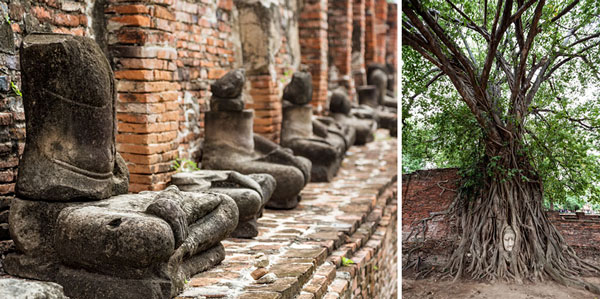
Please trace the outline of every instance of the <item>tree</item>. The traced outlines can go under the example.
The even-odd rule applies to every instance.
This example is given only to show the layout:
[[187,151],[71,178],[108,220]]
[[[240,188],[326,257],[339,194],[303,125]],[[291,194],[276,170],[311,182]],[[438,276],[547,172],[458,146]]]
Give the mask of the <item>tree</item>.
[[[600,108],[596,101],[582,102],[579,98],[584,87],[598,83],[600,9],[595,1],[550,2],[533,0],[464,1],[444,0],[430,1],[402,0],[403,84],[403,154],[409,154],[414,162],[425,156],[430,160],[455,161],[456,166],[462,166],[466,179],[455,201],[446,212],[457,216],[462,237],[446,268],[457,278],[466,274],[474,278],[516,280],[514,281],[551,279],[566,285],[576,285],[600,294],[600,289],[578,278],[582,274],[600,271],[597,267],[582,261],[568,245],[546,216],[542,205],[544,197],[559,201],[569,195],[587,194],[596,199],[600,193],[594,183],[600,179],[599,159],[593,150],[599,146],[597,131],[600,126]],[[503,234],[513,229],[516,243],[510,252],[503,247]],[[430,147],[416,147],[425,141]]]

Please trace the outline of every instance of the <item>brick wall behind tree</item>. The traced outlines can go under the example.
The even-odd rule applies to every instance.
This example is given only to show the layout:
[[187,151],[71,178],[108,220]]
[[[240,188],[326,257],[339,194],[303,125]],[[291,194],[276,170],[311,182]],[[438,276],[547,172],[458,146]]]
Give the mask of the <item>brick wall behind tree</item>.
[[301,52],[301,63],[307,66],[312,75],[313,91],[312,104],[314,108],[312,113],[321,114],[327,110],[328,66],[328,37],[327,32],[328,28],[327,17],[328,0],[306,0],[300,14],[299,29]]
[[[410,226],[413,221],[422,219],[429,216],[431,212],[437,212],[442,211],[450,205],[456,194],[456,192],[447,189],[457,189],[459,177],[456,169],[436,169],[419,171],[402,176],[402,228],[403,240],[410,232]],[[556,211],[547,211],[546,214],[565,239],[568,244],[575,247],[578,252],[600,250],[600,215],[586,215],[582,213],[570,214],[560,214]],[[454,225],[443,218],[429,224],[428,228],[427,237],[433,240],[450,240],[450,230]]]

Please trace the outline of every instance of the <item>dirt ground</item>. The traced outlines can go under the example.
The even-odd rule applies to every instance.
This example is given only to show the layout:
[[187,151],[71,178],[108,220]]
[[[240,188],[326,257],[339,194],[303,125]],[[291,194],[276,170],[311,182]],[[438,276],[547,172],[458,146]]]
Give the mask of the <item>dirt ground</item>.
[[[552,282],[548,282],[533,284],[524,284],[520,285],[503,283],[499,282],[495,283],[481,283],[469,281],[462,281],[452,282],[452,280],[441,280],[430,278],[416,280],[402,277],[402,294],[401,298],[408,299],[455,299],[462,298],[485,299],[519,299],[550,298],[561,299],[571,298],[575,299],[586,298],[600,298],[599,296],[584,290],[580,289],[562,286]],[[584,279],[600,285],[600,278],[596,277],[589,277]]]
[[[538,283],[533,283],[513,284],[505,282],[481,282],[466,280],[460,280],[454,283],[451,278],[446,278],[440,273],[433,271],[425,278],[418,277],[416,272],[411,269],[402,271],[402,291],[401,298],[408,299],[458,299],[462,298],[477,299],[535,299],[539,298],[560,299],[565,299],[569,298],[576,299],[600,299],[600,295],[596,295],[588,291],[578,288],[568,287],[549,281]],[[424,260],[422,268],[433,267],[440,268],[447,260],[442,256],[430,257]],[[587,256],[585,260],[600,267],[600,256]],[[582,277],[589,282],[600,286],[600,277]]]

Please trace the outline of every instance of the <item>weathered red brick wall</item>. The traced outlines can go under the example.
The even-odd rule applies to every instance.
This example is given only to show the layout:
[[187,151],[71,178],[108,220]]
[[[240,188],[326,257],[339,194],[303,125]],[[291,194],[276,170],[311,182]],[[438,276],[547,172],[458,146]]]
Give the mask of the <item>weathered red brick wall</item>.
[[306,0],[300,14],[299,29],[301,52],[301,63],[307,66],[312,75],[313,89],[313,93],[312,104],[314,108],[313,113],[320,114],[327,110],[328,66],[328,36],[327,32],[328,28],[327,17],[328,0]]
[[386,50],[385,59],[386,63],[390,64],[397,68],[398,66],[398,62],[397,57],[398,51],[397,47],[398,29],[397,25],[398,21],[398,5],[395,3],[388,3],[388,13],[387,18],[388,32],[386,35]]
[[376,0],[365,0],[365,65],[374,62],[376,54],[375,51],[377,35],[376,28]]
[[365,0],[353,0],[353,15],[352,44],[352,74],[355,86],[360,86],[366,84],[365,54],[366,15],[365,4]]
[[[402,229],[403,237],[407,236],[410,232],[413,221],[429,217],[430,213],[442,211],[450,205],[456,194],[456,192],[447,189],[457,189],[459,177],[456,169],[435,169],[415,172],[411,174],[403,175],[402,180]],[[556,211],[547,211],[547,216],[560,232],[568,244],[579,249],[600,249],[600,215],[586,215],[582,213],[561,215]],[[427,237],[434,240],[444,240],[449,238],[451,224],[446,220],[440,219],[429,224],[428,228]]]
[[345,87],[348,91],[351,99],[354,94],[354,81],[352,77],[351,61],[352,55],[352,42],[353,20],[353,0],[339,0],[337,1],[329,1],[328,14],[328,36],[329,68],[335,67],[338,72],[337,84]]
[[373,61],[377,63],[385,63],[386,53],[386,47],[388,35],[388,27],[387,23],[388,15],[388,5],[387,0],[376,0],[375,5],[375,28],[374,28],[376,37]]
[[180,86],[175,78],[178,53],[176,49],[175,22],[176,17],[174,0],[159,1],[110,2],[105,11],[108,22],[108,42],[109,56],[113,62],[118,95],[117,102],[117,116],[118,124],[117,149],[127,162],[130,174],[129,191],[134,192],[145,190],[159,190],[165,187],[172,171],[170,162],[178,156],[178,143]]
[[[449,189],[457,190],[459,177],[453,167],[449,169],[445,169],[425,170],[402,176],[402,229],[403,235],[410,233],[411,225],[415,221],[428,217],[430,212],[435,212],[445,210],[451,203],[457,193]],[[447,238],[449,227],[449,223],[442,219],[437,219],[428,224],[427,238],[436,239],[443,239]]]

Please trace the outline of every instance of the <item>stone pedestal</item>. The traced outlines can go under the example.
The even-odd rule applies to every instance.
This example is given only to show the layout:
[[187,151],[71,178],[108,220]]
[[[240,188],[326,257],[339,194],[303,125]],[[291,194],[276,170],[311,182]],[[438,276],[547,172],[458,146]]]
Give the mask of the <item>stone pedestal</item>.
[[302,156],[310,160],[312,164],[311,173],[311,180],[317,182],[330,181],[336,174],[344,154],[345,150],[345,144],[340,143],[338,137],[329,137],[328,131],[321,130],[320,136],[313,134],[314,131],[312,119],[312,106],[308,105],[296,105],[284,100],[283,109],[282,134],[281,145],[292,149],[295,154]]

